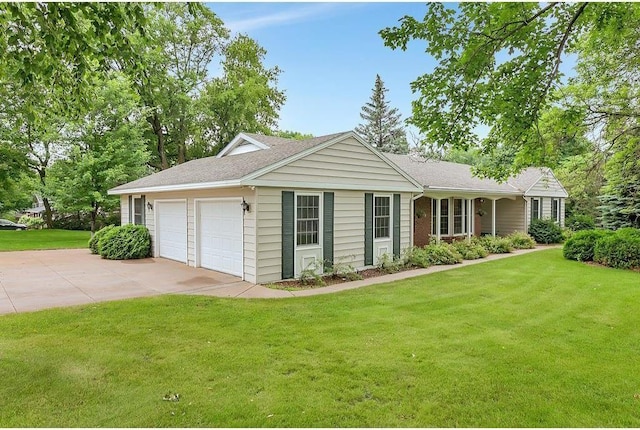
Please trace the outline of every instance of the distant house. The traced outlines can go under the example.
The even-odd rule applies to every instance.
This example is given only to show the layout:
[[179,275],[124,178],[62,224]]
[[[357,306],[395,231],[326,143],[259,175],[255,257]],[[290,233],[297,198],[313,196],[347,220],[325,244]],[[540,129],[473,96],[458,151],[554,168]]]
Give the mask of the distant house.
[[425,161],[407,156],[383,155],[353,132],[344,132],[300,141],[247,133],[238,134],[217,156],[194,160],[114,188],[109,193],[121,196],[121,223],[145,224],[153,238],[153,255],[236,275],[250,282],[263,283],[296,277],[307,267],[321,267],[339,260],[360,268],[375,265],[382,254],[398,255],[412,244],[423,244],[432,238],[478,235],[482,232],[498,234],[527,229],[530,216],[541,217],[554,213],[561,224],[566,193],[550,171],[540,171],[539,175],[524,173],[508,186],[471,177],[469,166]]
[[46,210],[44,203],[42,199],[39,195],[34,195],[33,200],[32,207],[23,211],[22,214],[34,218],[42,218]]

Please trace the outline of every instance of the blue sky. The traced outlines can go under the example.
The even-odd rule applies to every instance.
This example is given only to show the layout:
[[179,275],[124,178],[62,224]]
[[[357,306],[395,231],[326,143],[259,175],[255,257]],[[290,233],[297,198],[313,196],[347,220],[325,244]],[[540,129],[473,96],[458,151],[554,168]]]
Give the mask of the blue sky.
[[412,42],[407,51],[395,50],[385,47],[378,33],[381,29],[396,25],[401,17],[409,14],[421,20],[426,11],[425,3],[208,3],[209,7],[222,19],[230,30],[247,34],[267,50],[266,66],[276,65],[283,70],[277,86],[286,93],[287,100],[280,113],[280,129],[310,133],[316,136],[354,129],[361,121],[359,114],[371,95],[376,74],[380,74],[388,91],[386,95],[392,106],[398,108],[405,120],[411,113],[411,101],[417,97],[411,93],[410,83],[419,76],[432,70],[436,62],[424,52],[425,43]]

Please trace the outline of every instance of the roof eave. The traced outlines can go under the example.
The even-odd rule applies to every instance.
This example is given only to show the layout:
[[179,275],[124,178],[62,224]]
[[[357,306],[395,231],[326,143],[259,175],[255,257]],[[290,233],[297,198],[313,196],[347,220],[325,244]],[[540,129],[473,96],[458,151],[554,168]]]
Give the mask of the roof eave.
[[157,186],[137,187],[118,189],[116,188],[108,190],[108,195],[123,195],[130,194],[153,193],[162,192],[183,191],[207,189],[224,188],[232,187],[241,185],[241,179],[235,179],[233,180],[212,182],[196,183],[180,184]]

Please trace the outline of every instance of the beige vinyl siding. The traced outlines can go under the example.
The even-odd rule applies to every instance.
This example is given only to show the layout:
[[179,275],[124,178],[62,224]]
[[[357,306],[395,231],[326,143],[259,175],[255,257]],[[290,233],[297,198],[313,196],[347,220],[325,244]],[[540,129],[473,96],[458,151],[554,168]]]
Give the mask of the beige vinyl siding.
[[261,187],[256,189],[255,197],[256,201],[256,255],[260,257],[256,260],[256,283],[265,283],[280,280],[281,276],[282,228],[282,201],[281,193],[282,189],[276,188],[267,188]]
[[[526,225],[529,226],[531,221],[531,199],[536,198],[542,200],[542,211],[541,218],[546,219],[551,218],[551,197],[543,196],[532,196],[526,198],[527,202],[525,216],[526,214]],[[561,201],[559,202],[560,208],[560,226],[564,228],[565,222],[564,223],[565,214],[565,198],[557,198]]]
[[[525,201],[522,197],[518,196],[515,200],[507,199],[502,199],[496,200],[496,235],[503,236],[509,235],[515,231],[525,232],[525,211],[528,207]],[[492,207],[491,200],[486,199],[482,207],[487,213],[481,217],[482,229],[482,233],[487,234],[491,234],[492,228]]]
[[[244,198],[251,207],[250,211],[244,214],[243,226],[244,236],[243,240],[244,254],[243,260],[244,272],[244,279],[249,282],[256,283],[256,205],[255,192],[248,188],[237,188],[184,191],[179,191],[156,193],[145,193],[146,201],[155,207],[155,200],[176,200],[185,199],[187,207],[187,262],[189,266],[195,267],[196,263],[195,236],[195,203],[196,199],[215,198]],[[155,253],[155,211],[146,210],[146,224],[149,229],[152,239],[152,249]],[[128,196],[124,196],[126,203],[121,200],[121,204],[128,204]],[[123,214],[121,219],[125,219]]]
[[[257,220],[256,225],[257,235],[256,248],[259,258],[257,262],[257,282],[262,283],[277,281],[281,279],[281,262],[282,214],[281,201],[283,188],[259,187],[256,191]],[[364,191],[336,190],[327,189],[322,191],[334,191],[334,260],[349,264],[358,269],[364,267]],[[401,251],[410,246],[411,242],[411,222],[410,215],[411,193],[401,193]],[[299,193],[310,192],[318,193],[318,190],[286,188],[286,190]]]
[[558,180],[550,173],[546,173],[526,192],[525,196],[536,197],[540,196],[545,197],[566,197],[566,192]]
[[129,195],[121,195],[120,197],[121,219],[121,225],[125,225],[129,223]]
[[271,185],[278,186],[285,183],[294,188],[302,188],[320,186],[324,189],[343,188],[366,190],[408,190],[415,187],[411,182],[391,167],[374,153],[353,138],[348,138],[256,178],[251,183],[255,182],[260,185]]

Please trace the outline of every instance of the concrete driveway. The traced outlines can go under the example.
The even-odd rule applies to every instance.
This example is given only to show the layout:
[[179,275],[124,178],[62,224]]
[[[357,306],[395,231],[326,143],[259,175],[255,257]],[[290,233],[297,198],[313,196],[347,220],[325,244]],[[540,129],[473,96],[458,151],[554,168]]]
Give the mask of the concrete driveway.
[[163,259],[152,258],[140,260],[118,261],[104,260],[85,249],[66,250],[0,252],[0,314],[5,314],[131,298],[153,296],[168,293],[210,295],[222,297],[256,297],[273,296],[273,291],[244,281],[237,277],[200,268],[193,268],[181,263]]

